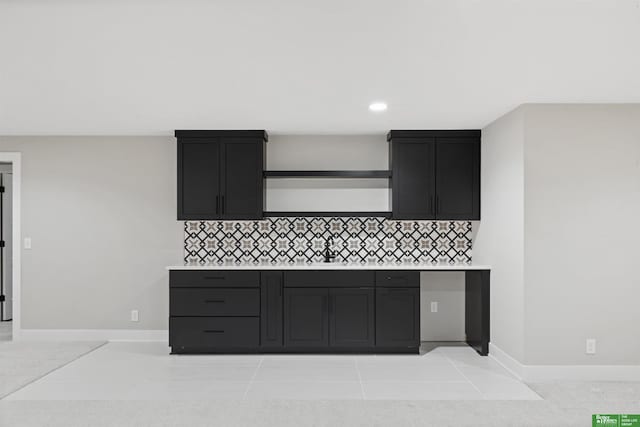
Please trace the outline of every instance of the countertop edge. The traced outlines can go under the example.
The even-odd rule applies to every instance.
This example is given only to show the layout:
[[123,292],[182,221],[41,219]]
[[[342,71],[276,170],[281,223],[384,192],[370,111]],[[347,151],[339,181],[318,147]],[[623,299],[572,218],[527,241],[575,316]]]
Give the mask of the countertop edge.
[[177,270],[244,270],[252,271],[277,270],[373,270],[405,270],[428,271],[462,271],[491,270],[491,265],[414,265],[410,264],[404,265],[385,265],[331,264],[324,265],[312,264],[285,264],[263,265],[242,265],[224,264],[222,265],[179,265],[167,266],[166,270],[172,271]]

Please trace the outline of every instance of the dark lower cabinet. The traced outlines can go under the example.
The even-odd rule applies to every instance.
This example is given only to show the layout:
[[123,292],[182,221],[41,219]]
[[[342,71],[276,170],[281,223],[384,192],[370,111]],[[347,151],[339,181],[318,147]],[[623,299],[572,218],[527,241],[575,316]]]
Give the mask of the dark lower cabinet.
[[411,288],[376,288],[376,346],[391,348],[419,348],[420,342],[420,322],[419,305],[420,290],[418,286]]
[[329,292],[327,288],[284,288],[284,340],[285,346],[295,348],[318,348],[327,347],[329,343],[328,324],[328,300]]
[[354,348],[359,347],[373,347],[375,343],[374,300],[374,288],[336,288],[329,290],[329,343],[330,347]]
[[261,347],[266,348],[281,348],[283,345],[283,272],[263,272],[261,275]]
[[174,353],[187,352],[199,352],[232,351],[236,350],[243,351],[257,348],[259,344],[259,318],[255,317],[171,317],[169,328],[169,343]]
[[[249,271],[175,270],[170,273],[169,328],[169,342],[172,353],[207,353],[298,352],[302,353],[353,352],[418,353],[420,346],[420,273],[416,271],[383,270],[373,271]],[[488,355],[489,333],[489,289],[490,272],[486,270],[466,271],[466,307],[465,311],[467,343],[482,355]]]

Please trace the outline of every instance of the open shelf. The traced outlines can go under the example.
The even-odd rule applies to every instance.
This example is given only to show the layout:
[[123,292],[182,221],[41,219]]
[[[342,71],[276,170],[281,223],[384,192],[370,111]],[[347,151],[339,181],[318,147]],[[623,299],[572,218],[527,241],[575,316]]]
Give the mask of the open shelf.
[[309,178],[315,177],[330,178],[391,178],[391,170],[322,170],[278,170],[276,171],[264,171],[264,177],[267,178],[273,177],[290,178],[304,177]]
[[392,213],[389,211],[381,211],[359,212],[354,211],[350,212],[322,211],[300,211],[296,212],[292,211],[264,211],[264,217],[381,217],[390,218]]

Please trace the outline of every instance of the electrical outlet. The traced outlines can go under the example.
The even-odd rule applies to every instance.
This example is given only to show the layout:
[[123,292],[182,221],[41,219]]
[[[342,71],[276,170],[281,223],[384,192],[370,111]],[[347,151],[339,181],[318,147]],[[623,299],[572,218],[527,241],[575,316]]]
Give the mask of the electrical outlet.
[[138,322],[139,320],[139,314],[138,310],[132,310],[131,313],[131,321],[134,322]]
[[431,312],[433,313],[437,313],[438,311],[438,302],[436,301],[432,301],[431,304]]
[[586,354],[590,354],[591,355],[596,354],[596,339],[591,338],[586,340]]
[[24,240],[24,249],[31,249],[32,247],[32,242],[30,237],[25,237]]

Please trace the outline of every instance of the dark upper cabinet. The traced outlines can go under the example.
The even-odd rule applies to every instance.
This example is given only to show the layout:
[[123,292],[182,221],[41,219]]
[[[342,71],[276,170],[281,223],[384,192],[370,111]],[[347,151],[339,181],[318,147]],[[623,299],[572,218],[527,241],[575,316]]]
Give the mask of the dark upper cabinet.
[[179,140],[178,146],[178,219],[204,219],[217,218],[219,198],[218,193],[220,178],[218,166],[219,162],[219,146],[214,140],[202,138],[186,138]]
[[274,271],[266,271],[261,273],[261,347],[278,348],[283,346],[283,272]]
[[459,220],[480,218],[480,190],[479,186],[480,178],[480,145],[478,140],[473,138],[438,138],[436,146],[436,218],[441,219]]
[[267,139],[265,131],[182,131],[177,130],[175,134],[178,140],[178,220],[234,219],[259,219],[263,217],[264,194],[263,185],[264,155],[264,144]]
[[329,343],[328,332],[328,288],[284,288],[285,297],[284,304],[284,338],[285,346],[294,348],[298,347],[309,348],[327,347]]
[[393,140],[391,148],[392,190],[392,210],[394,218],[401,219],[435,219],[435,177],[433,173],[435,162],[435,138],[398,138]]
[[329,347],[343,347],[347,348],[362,347],[373,347],[375,343],[374,304],[374,288],[335,288],[329,290]]
[[420,287],[410,288],[376,288],[376,346],[391,348],[417,348],[420,344]]
[[398,219],[480,220],[480,130],[444,131],[392,131],[387,135],[390,142],[390,167],[392,171],[392,217]]

